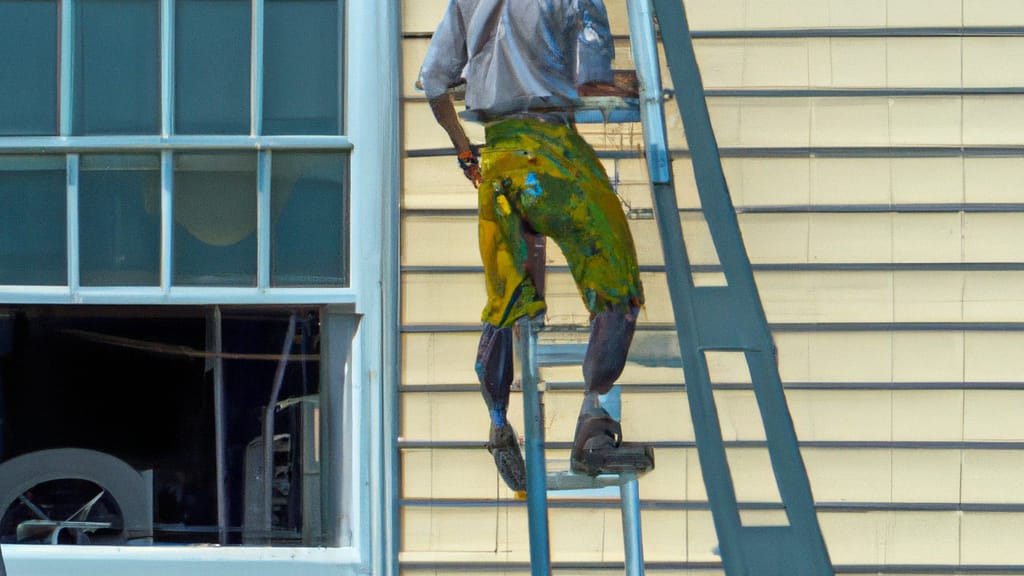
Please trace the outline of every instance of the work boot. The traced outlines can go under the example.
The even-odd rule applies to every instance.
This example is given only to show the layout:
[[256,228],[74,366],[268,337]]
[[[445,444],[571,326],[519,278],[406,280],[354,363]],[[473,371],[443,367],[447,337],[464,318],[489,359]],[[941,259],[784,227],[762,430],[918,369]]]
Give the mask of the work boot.
[[621,425],[599,406],[589,406],[585,404],[579,417],[573,443],[570,466],[573,472],[593,476],[631,472],[640,474],[654,469],[653,448],[642,444],[622,442]]
[[504,482],[515,492],[526,492],[526,468],[521,452],[518,437],[510,424],[506,422],[502,427],[492,425],[490,429],[490,437],[487,449],[492,454],[497,469]]

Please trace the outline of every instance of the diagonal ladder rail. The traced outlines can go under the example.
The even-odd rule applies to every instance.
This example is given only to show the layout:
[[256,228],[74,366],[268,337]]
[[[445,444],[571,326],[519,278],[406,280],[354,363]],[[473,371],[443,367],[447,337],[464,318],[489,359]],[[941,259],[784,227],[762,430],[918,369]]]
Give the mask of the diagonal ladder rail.
[[[726,576],[833,576],[833,570],[816,517],[812,495],[778,372],[776,350],[760,300],[723,173],[682,0],[627,0],[631,43],[641,89],[640,111],[656,216],[661,237],[688,398],[702,472],[720,548]],[[745,356],[764,427],[769,454],[788,522],[787,526],[743,526],[714,401],[705,351],[740,351]],[[683,237],[668,150],[654,19],[657,19],[693,165],[700,201],[726,280],[727,286],[695,287]]]

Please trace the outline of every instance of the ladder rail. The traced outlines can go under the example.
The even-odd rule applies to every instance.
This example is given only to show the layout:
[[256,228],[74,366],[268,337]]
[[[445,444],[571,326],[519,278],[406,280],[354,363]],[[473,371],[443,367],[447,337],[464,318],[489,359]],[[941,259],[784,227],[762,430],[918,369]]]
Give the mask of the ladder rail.
[[[725,509],[712,515],[721,550],[739,549],[739,543],[733,539],[740,529],[737,501],[731,480],[707,477],[710,471],[721,470],[727,463],[725,449],[721,441],[719,417],[715,411],[704,408],[713,404],[705,357],[684,344],[698,339],[696,316],[693,300],[689,295],[694,289],[692,277],[688,272],[691,268],[679,221],[679,211],[672,174],[663,109],[664,99],[656,50],[653,7],[650,0],[627,0],[631,45],[640,88],[642,130],[654,201],[654,210],[661,238],[670,298],[672,305],[695,436],[699,445],[698,455],[705,478],[708,500]],[[728,575],[742,574],[741,564],[729,565],[740,557],[733,554],[722,554],[723,564]]]
[[620,484],[620,497],[624,544],[624,552],[625,572],[626,576],[644,576],[644,562],[642,542],[642,533],[640,511],[640,504],[638,480],[635,474],[626,482]]
[[521,359],[520,375],[522,387],[524,410],[525,459],[527,474],[527,503],[531,572],[535,576],[543,576],[551,573],[550,545],[548,519],[544,421],[537,354],[536,321],[525,317],[516,322],[515,326],[517,342]]
[[[684,79],[685,90],[677,90],[676,94],[692,159],[699,197],[728,284],[734,295],[728,303],[735,308],[746,308],[746,313],[736,315],[749,320],[742,325],[743,338],[753,338],[752,346],[771,355],[767,362],[763,355],[747,352],[747,362],[754,382],[766,384],[753,387],[770,447],[769,454],[775,471],[780,492],[787,503],[787,515],[813,512],[813,500],[775,361],[775,347],[742,238],[736,213],[729,194],[704,94],[703,82],[698,68],[682,0],[653,0],[657,14],[666,21],[683,24],[681,29],[666,37],[666,58],[674,76]],[[803,520],[790,518],[791,524],[798,530],[805,530],[804,539],[823,540],[815,519]],[[827,556],[814,562],[830,564]]]
[[[721,551],[723,566],[728,576],[742,576],[754,571],[773,574],[795,571],[803,575],[832,576],[833,570],[816,517],[811,491],[779,377],[774,343],[769,329],[724,176],[682,0],[627,0],[631,39],[641,91],[641,117],[658,226],[661,238],[688,396],[702,471]],[[743,351],[753,383],[778,488],[786,509],[789,524],[788,528],[743,527],[713,397],[706,355],[707,350]],[[724,287],[695,287],[681,229],[665,129],[662,89],[654,25],[656,18],[662,27],[662,39],[691,157],[701,206],[728,285]],[[781,551],[787,548],[796,549],[802,557],[794,560]]]

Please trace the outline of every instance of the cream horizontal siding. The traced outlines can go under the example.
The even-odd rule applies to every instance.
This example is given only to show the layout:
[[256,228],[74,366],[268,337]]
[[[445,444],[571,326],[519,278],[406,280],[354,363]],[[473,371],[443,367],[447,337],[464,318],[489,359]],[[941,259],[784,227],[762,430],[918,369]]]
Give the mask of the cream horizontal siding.
[[[956,331],[956,325],[925,331],[919,329],[894,331],[870,330],[870,326],[859,326],[859,331],[825,330],[811,332],[797,328],[776,331],[781,376],[785,383],[805,387],[813,383],[867,387],[873,385],[889,384],[910,387],[935,384],[938,389],[960,384],[964,389],[1021,387],[1020,375],[1024,370],[1024,361],[1017,352],[1024,347],[1024,336],[1018,327]],[[458,364],[458,358],[474,357],[478,336],[476,331],[468,328],[456,333],[445,331],[431,332],[428,326],[424,330],[403,335],[403,383],[409,386],[424,385],[475,384],[476,378],[471,363]],[[628,383],[659,383],[682,382],[677,369],[652,367],[630,364],[622,379]],[[555,382],[578,376],[578,368],[570,371],[545,370],[548,380]],[[992,422],[993,427],[1013,427],[1014,421],[997,420]],[[636,339],[646,338],[650,332],[639,332]]]
[[[1024,212],[956,212],[952,211],[892,212],[804,212],[794,211],[739,214],[740,227],[752,264],[892,264],[1021,262],[1024,257]],[[479,265],[476,214],[410,214],[403,221],[403,263],[419,265]],[[693,265],[710,265],[718,262],[703,216],[698,212],[683,212],[684,239]],[[632,228],[641,264],[660,264],[662,260],[659,248],[657,227],[653,219],[633,222]],[[553,265],[563,261],[556,250],[549,250]]]
[[[1021,203],[1018,182],[1024,181],[1024,156],[953,156],[952,152],[943,156],[895,157],[839,157],[835,156],[801,157],[724,157],[723,164],[734,203],[740,210],[777,206],[843,206],[848,209],[864,206],[891,204],[911,208],[917,205],[947,205],[953,211],[961,204],[973,205]],[[412,156],[405,160],[406,180],[418,183],[405,191],[404,206],[407,210],[476,210],[476,191],[464,185],[464,178],[449,159],[435,156]],[[652,204],[642,158],[615,158],[605,160],[610,177],[618,178],[620,195],[633,210],[650,209]],[[691,209],[699,206],[692,182],[692,169],[687,158],[673,162],[680,208]]]
[[716,29],[814,28],[988,26],[1024,25],[1024,7],[1013,0],[862,0],[854,3],[841,0],[688,0],[686,4],[688,17],[693,30]]
[[[829,551],[841,573],[945,575],[962,572],[1024,574],[1024,410],[1024,158],[1024,2],[1013,0],[686,0],[686,5],[724,170],[778,352],[779,367]],[[484,289],[476,241],[476,196],[455,165],[447,138],[414,85],[417,69],[448,0],[403,0],[403,108],[405,146],[402,232],[401,555],[402,574],[528,574],[526,508],[499,480],[484,446],[488,424],[473,369]],[[642,479],[644,553],[651,574],[721,574],[678,358],[673,355],[672,315],[637,124],[591,124],[579,128],[600,154],[630,217],[647,296],[629,365],[622,377],[624,436],[656,445],[657,469]],[[778,523],[781,514],[747,373],[734,354],[709,355],[719,415],[745,524]],[[622,574],[621,520],[613,499],[602,495],[551,499],[552,556],[559,574]],[[701,213],[678,112],[671,101],[666,112],[686,247],[701,284],[721,283],[716,254]],[[551,465],[564,465],[583,385],[579,366],[544,368],[547,435]],[[549,242],[547,282],[551,341],[584,343],[587,317],[559,251]],[[631,68],[624,0],[606,0],[617,41],[617,68]],[[512,421],[522,421],[520,396],[513,393]],[[470,138],[482,142],[481,127],[470,126]]]
[[[927,443],[929,448],[957,446],[985,449],[995,443],[1006,448],[1018,448],[1024,427],[1020,419],[1004,420],[1024,408],[1024,390],[969,390],[931,389],[891,390],[882,389],[840,390],[820,385],[819,389],[790,389],[787,394],[796,432],[801,441],[810,445],[844,443],[860,448],[889,444],[902,447],[908,443]],[[435,391],[407,389],[402,407],[416,412],[407,414],[401,432],[403,442],[413,444],[438,443],[450,448],[472,444],[482,446],[484,442],[480,429],[486,431],[487,413],[475,408],[479,400],[471,386],[460,390]],[[628,438],[667,445],[692,444],[694,438],[685,396],[680,390],[634,389],[627,381],[624,385],[623,432]],[[756,407],[751,390],[717,390],[716,394],[724,441],[742,444],[764,440],[759,421],[754,419]],[[545,399],[547,440],[553,443],[570,444],[579,404],[579,389],[548,391]],[[509,413],[521,419],[521,409],[514,407]]]
[[[778,324],[812,322],[816,323],[961,322],[1024,322],[1024,293],[1017,293],[1005,287],[1024,284],[1024,271],[971,271],[811,270],[760,271],[755,274],[769,321]],[[407,272],[403,278],[404,299],[402,303],[407,323],[441,325],[476,316],[485,293],[480,269],[468,266],[466,271],[444,272]],[[578,296],[570,275],[565,268],[554,268],[547,276],[547,299],[550,307],[549,322],[555,324],[586,324],[589,315]],[[672,312],[663,272],[644,272],[641,277],[645,282],[647,301],[640,318],[653,322],[672,322]],[[458,300],[445,297],[454,289],[467,297]]]
[[[1024,39],[1012,36],[932,37],[881,38],[877,37],[793,37],[745,39],[728,37],[698,36],[695,41],[705,89],[746,88],[852,88],[869,89],[892,88],[941,89],[955,88],[986,89],[1019,87],[1024,73],[1012,65],[1024,53]],[[407,98],[421,95],[414,83],[429,42],[429,36],[407,39],[405,53],[409,57],[403,62],[401,90]],[[615,68],[628,68],[631,61],[629,39],[622,37],[616,41]],[[671,88],[671,79],[665,73],[665,86]]]
[[[791,148],[853,146],[878,148],[892,146],[1002,146],[1020,144],[1013,134],[1024,130],[1024,95],[989,94],[985,95],[934,95],[779,97],[721,97],[709,102],[709,109],[718,142],[723,148],[748,147]],[[440,127],[430,126],[432,117],[426,101],[410,100],[403,106],[406,124],[404,136],[410,149],[451,148]],[[634,129],[622,137],[620,128],[606,130],[600,125],[601,134],[594,134],[593,143],[598,149],[617,148],[633,148],[640,144],[640,133]],[[681,122],[677,111],[667,114],[670,148],[686,149]],[[483,128],[472,124],[466,131],[474,141],[482,141]]]
[[[921,566],[911,574],[946,574],[938,565],[963,565],[981,574],[985,565],[1017,565],[1024,562],[1024,551],[1015,543],[1024,524],[1024,514],[1011,512],[962,512],[954,510],[921,510],[867,511],[852,513],[821,511],[818,518],[835,565],[899,566],[902,573],[910,566]],[[480,563],[494,564],[494,559],[520,564],[530,559],[526,534],[509,527],[526,524],[526,506],[478,508],[436,505],[404,507],[402,521],[407,527],[406,563],[433,563],[441,555],[447,563],[461,563],[464,567],[448,572],[465,571],[467,564]],[[553,504],[550,509],[552,562],[622,563],[620,513],[616,508],[564,508]],[[716,539],[708,510],[645,510],[642,522],[648,570],[661,574],[658,563],[700,565],[717,561],[714,551]],[[753,521],[771,514],[760,512],[747,515]]]
[[[1024,6],[1015,0],[861,0],[855,3],[844,0],[687,0],[686,7],[692,30],[699,35],[701,31],[818,28],[963,27],[1024,26]],[[434,31],[449,0],[403,0],[403,30],[408,34],[429,33]],[[611,20],[613,33],[626,34],[628,30],[625,0],[605,0]]]

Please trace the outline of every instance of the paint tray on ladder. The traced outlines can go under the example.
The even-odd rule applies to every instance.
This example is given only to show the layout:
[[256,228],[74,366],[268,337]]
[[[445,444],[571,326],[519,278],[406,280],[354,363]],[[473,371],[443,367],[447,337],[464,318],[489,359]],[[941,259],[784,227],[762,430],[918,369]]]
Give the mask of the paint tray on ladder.
[[579,87],[581,106],[575,110],[574,115],[576,123],[631,123],[640,121],[639,100],[639,87],[636,72],[631,70],[613,70],[613,82],[609,84],[584,85]]

